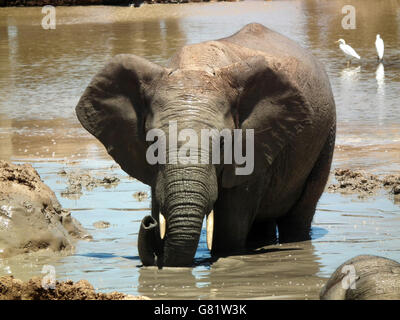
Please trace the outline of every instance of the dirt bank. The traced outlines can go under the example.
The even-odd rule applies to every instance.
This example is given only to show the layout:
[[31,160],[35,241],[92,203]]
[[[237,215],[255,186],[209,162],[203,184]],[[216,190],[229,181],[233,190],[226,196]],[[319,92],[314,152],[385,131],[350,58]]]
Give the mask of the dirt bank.
[[72,281],[56,281],[53,289],[49,286],[51,283],[42,282],[42,278],[36,277],[24,282],[11,276],[0,277],[0,300],[148,300],[149,298],[142,296],[135,296],[124,294],[119,292],[103,293],[96,293],[92,285],[87,280],[81,280],[75,283]]
[[70,212],[62,208],[53,191],[46,185],[42,181],[39,175],[31,165],[27,164],[17,165],[4,161],[0,161],[0,258],[9,257],[17,254],[33,252],[42,249],[58,252],[62,250],[72,250],[75,239],[90,239],[91,237],[84,229],[77,220],[72,217]]
[[42,6],[46,5],[61,6],[74,6],[97,5],[125,5],[127,6],[131,4],[138,6],[143,3],[151,4],[154,3],[177,3],[200,2],[210,2],[210,0],[145,0],[147,1],[139,0],[0,0],[0,6]]
[[46,5],[61,6],[86,5],[128,5],[134,1],[126,0],[93,0],[0,0],[0,6],[42,6]]
[[338,192],[346,194],[358,194],[362,197],[370,196],[376,194],[379,190],[383,189],[387,192],[399,197],[400,195],[400,174],[384,175],[380,176],[368,173],[360,170],[342,169],[335,169],[333,173],[336,181],[336,183],[331,184],[326,188],[330,192]]

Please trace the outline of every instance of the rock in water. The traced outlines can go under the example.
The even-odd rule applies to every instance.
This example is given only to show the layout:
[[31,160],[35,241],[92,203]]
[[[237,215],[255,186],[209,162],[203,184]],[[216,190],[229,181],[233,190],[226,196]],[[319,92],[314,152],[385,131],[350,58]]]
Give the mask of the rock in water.
[[93,226],[98,229],[103,229],[108,228],[110,227],[110,223],[106,221],[98,221],[93,223]]
[[0,258],[10,257],[17,254],[33,252],[42,249],[49,249],[56,252],[58,251],[72,249],[74,240],[79,239],[91,238],[77,220],[72,217],[69,211],[63,210],[54,193],[48,186],[44,184],[39,175],[31,165],[27,164],[17,165],[0,160]]
[[359,255],[347,261],[337,268],[321,291],[320,296],[321,300],[377,300],[400,299],[400,264],[393,260],[382,257],[370,255]]

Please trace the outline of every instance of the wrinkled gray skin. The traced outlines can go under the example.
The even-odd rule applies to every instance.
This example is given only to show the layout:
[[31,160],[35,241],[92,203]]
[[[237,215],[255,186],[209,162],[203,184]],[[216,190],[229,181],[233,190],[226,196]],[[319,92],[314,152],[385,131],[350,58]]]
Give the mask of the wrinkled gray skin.
[[400,299],[400,264],[393,260],[377,256],[367,255],[359,255],[347,261],[337,268],[321,291],[319,296],[323,300],[377,300]]
[[[117,55],[95,76],[78,103],[76,113],[83,126],[103,143],[109,153],[128,174],[151,186],[152,192],[152,215],[157,226],[160,210],[167,221],[167,229],[158,260],[163,266],[188,266],[192,264],[199,240],[203,219],[213,209],[215,214],[212,253],[228,253],[250,246],[276,241],[278,227],[280,242],[297,241],[310,239],[310,227],[318,199],[322,193],[328,177],[334,146],[336,122],[334,101],[328,78],[322,65],[308,52],[289,39],[259,24],[249,24],[231,37],[183,47],[170,59],[167,69],[134,55]],[[235,165],[194,164],[184,165],[149,165],[146,160],[146,133],[153,128],[163,129],[168,137],[168,121],[178,121],[178,129],[189,128],[200,134],[200,129],[255,129],[255,163],[252,175],[240,176],[235,174]],[[147,253],[154,243],[145,243],[149,237],[139,235],[140,247]],[[150,256],[141,260],[152,261]]]

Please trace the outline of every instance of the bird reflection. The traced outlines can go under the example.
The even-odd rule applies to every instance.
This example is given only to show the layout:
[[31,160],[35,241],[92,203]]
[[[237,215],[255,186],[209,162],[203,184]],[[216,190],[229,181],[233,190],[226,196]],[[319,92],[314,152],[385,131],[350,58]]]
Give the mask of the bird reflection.
[[340,75],[343,80],[358,80],[358,77],[361,70],[361,66],[357,66],[359,67],[349,67],[345,68],[342,70]]
[[378,90],[381,86],[381,89],[384,85],[384,81],[385,75],[384,67],[382,63],[380,63],[377,68],[376,71],[376,78],[378,86]]
[[383,125],[383,120],[385,116],[385,102],[384,98],[385,94],[385,74],[384,67],[382,63],[379,63],[375,73],[376,74],[377,88],[377,101],[378,119],[379,125]]

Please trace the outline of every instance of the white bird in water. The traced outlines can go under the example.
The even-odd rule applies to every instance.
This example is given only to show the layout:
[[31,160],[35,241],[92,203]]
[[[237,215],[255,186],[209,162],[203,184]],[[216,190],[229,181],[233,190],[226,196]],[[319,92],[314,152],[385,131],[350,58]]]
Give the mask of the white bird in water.
[[384,44],[383,39],[379,36],[381,35],[377,34],[375,44],[377,52],[379,62],[383,60],[384,50]]
[[339,47],[349,59],[348,62],[348,66],[351,61],[352,58],[360,59],[360,57],[353,48],[345,43],[345,40],[341,39],[340,39],[335,43],[340,43]]

